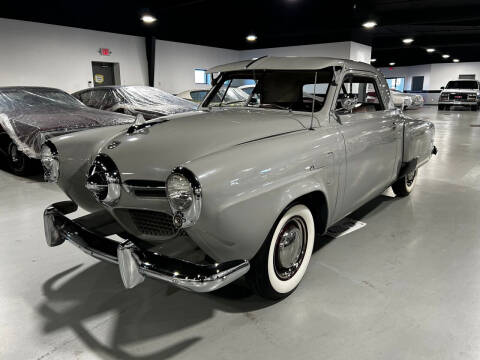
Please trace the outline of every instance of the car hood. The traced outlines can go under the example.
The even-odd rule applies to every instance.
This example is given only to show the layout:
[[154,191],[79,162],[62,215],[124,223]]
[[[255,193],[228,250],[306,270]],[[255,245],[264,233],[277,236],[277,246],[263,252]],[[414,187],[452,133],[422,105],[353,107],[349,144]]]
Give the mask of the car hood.
[[310,116],[294,114],[283,111],[227,109],[202,112],[179,114],[158,119],[146,123],[148,126],[131,134],[123,133],[119,135],[103,147],[100,151],[110,156],[117,165],[122,175],[122,180],[133,179],[165,179],[174,167],[184,165],[188,167],[188,163],[194,160],[233,146],[287,133],[304,130],[307,128],[305,124],[310,122]]

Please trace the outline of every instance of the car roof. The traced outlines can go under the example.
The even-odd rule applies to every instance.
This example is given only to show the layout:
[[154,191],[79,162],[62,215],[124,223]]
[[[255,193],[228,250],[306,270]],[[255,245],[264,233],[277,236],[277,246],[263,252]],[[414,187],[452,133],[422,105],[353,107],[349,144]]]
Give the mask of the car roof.
[[329,67],[344,67],[348,69],[363,70],[373,72],[378,72],[375,68],[369,64],[343,59],[324,57],[294,57],[296,56],[280,57],[267,56],[254,59],[241,61],[217,66],[211,68],[206,72],[210,73],[225,72],[245,70],[317,70]]
[[8,86],[6,87],[0,87],[0,91],[11,90],[52,90],[62,92],[66,92],[62,90],[61,89],[49,87],[33,86]]

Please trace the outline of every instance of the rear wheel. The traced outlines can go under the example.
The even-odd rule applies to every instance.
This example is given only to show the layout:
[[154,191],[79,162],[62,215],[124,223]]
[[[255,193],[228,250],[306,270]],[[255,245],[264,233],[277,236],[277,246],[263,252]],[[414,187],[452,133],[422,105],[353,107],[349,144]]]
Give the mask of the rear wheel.
[[478,105],[473,105],[471,108],[472,111],[477,111],[478,109]]
[[22,175],[22,176],[31,174],[35,171],[36,167],[35,161],[26,156],[23,152],[19,151],[16,145],[11,140],[7,147],[8,164],[12,172],[17,175]]
[[293,206],[285,212],[272,230],[257,254],[251,261],[251,269],[247,275],[247,279],[253,289],[261,296],[272,299],[280,299],[286,297],[294,291],[302,279],[308,266],[314,245],[315,233],[314,219],[310,210],[304,205],[299,204]]
[[440,111],[444,110],[444,105],[438,105],[438,110]]
[[392,186],[394,193],[398,196],[404,197],[409,195],[413,190],[415,186],[418,172],[418,168],[403,177],[398,179]]

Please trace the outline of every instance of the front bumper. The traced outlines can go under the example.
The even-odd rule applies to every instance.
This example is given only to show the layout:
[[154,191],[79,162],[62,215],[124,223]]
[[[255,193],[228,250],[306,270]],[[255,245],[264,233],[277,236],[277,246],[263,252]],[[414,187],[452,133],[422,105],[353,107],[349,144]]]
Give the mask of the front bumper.
[[116,264],[118,264],[121,277],[126,288],[131,288],[139,284],[147,277],[162,280],[184,289],[196,292],[209,292],[220,288],[236,280],[248,272],[250,267],[249,260],[235,260],[217,264],[196,264],[188,261],[170,257],[143,249],[130,240],[121,243],[94,233],[72,220],[64,216],[77,210],[76,204],[70,201],[66,201],[53,204],[44,211],[44,226],[47,245],[51,247],[61,245],[66,239],[86,253],[98,259]]
[[477,101],[476,100],[468,101],[462,101],[445,100],[437,102],[439,105],[443,105],[462,106],[472,106],[477,105]]

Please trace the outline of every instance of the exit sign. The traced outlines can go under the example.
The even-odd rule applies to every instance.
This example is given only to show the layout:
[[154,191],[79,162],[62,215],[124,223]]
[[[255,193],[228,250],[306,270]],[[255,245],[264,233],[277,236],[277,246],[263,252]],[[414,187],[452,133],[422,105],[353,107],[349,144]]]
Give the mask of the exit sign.
[[103,56],[109,56],[111,53],[110,49],[106,48],[100,48],[99,53]]

